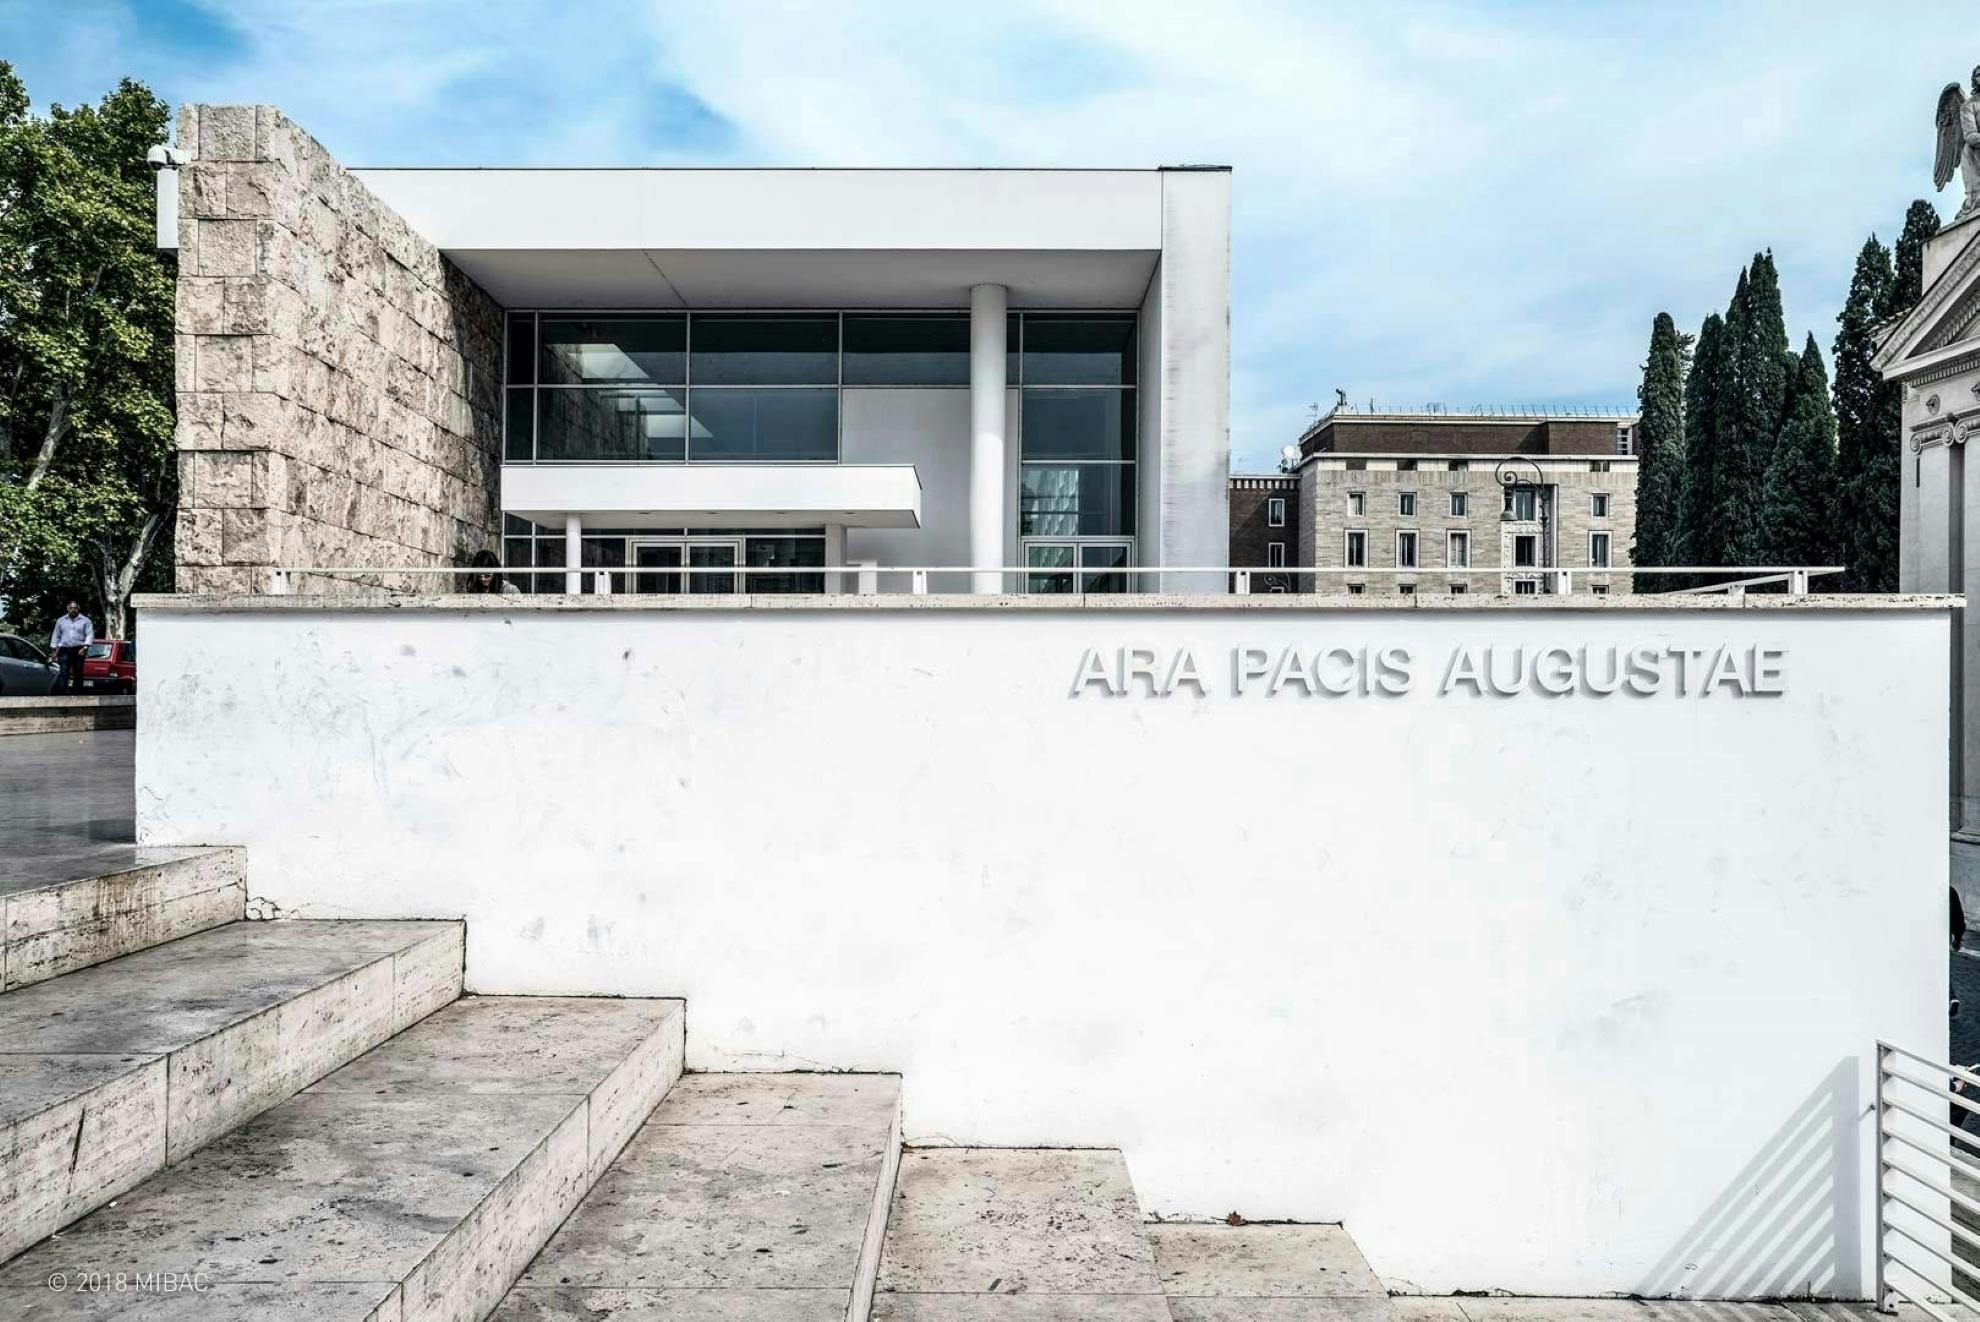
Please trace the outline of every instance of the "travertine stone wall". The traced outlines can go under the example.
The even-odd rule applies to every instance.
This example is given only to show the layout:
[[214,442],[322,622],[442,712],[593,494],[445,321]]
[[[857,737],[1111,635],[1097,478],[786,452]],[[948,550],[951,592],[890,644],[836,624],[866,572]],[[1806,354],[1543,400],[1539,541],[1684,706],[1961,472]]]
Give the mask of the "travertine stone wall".
[[180,241],[176,347],[181,496],[177,533],[177,585],[180,591],[263,591],[270,566],[443,566],[499,540],[501,309],[344,169],[323,147],[272,106],[188,105],[181,111],[179,142],[191,160],[180,172]]

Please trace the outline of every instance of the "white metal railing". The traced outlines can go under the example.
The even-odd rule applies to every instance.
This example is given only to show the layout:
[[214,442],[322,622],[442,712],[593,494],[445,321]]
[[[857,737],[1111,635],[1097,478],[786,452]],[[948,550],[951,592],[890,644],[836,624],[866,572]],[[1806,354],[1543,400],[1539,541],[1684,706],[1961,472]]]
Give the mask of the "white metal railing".
[[1533,594],[1572,595],[1577,584],[1602,586],[1610,579],[1655,575],[1735,575],[1730,581],[1668,590],[1657,595],[1725,594],[1741,598],[1747,588],[1780,583],[1789,595],[1806,595],[1813,578],[1844,572],[1841,566],[1534,567],[1530,566],[1344,567],[1253,566],[884,566],[863,561],[830,566],[512,566],[493,568],[350,566],[287,567],[268,570],[267,591],[275,595],[293,594],[307,577],[357,580],[381,576],[458,580],[492,576],[501,581],[564,582],[564,592],[609,595],[616,590],[614,579],[628,579],[634,584],[671,579],[706,585],[730,581],[723,593],[746,592],[750,577],[816,578],[831,592],[878,593],[881,581],[905,582],[908,593],[925,596],[938,575],[966,591],[982,576],[994,577],[998,587],[1041,593],[1071,591],[1039,584],[1084,582],[1119,585],[1080,589],[1084,592],[1118,592],[1146,576],[1214,576],[1238,595],[1251,595],[1259,578],[1309,579],[1316,594],[1330,581],[1365,579],[1499,578],[1503,581],[1534,584]]
[[1971,1180],[1980,1193],[1980,1159],[1957,1149],[1954,1139],[1980,1150],[1980,1134],[1963,1131],[1956,1118],[1980,1112],[1980,1074],[1937,1062],[1881,1040],[1877,1041],[1875,1192],[1877,1198],[1874,1301],[1880,1311],[1889,1311],[1894,1298],[1914,1304],[1937,1322],[1955,1322],[1941,1305],[1947,1298],[1976,1311],[1980,1303],[1962,1288],[1955,1277],[1980,1275],[1980,1234],[1960,1223],[1954,1208],[1980,1219],[1980,1199],[1957,1188],[1959,1180]]

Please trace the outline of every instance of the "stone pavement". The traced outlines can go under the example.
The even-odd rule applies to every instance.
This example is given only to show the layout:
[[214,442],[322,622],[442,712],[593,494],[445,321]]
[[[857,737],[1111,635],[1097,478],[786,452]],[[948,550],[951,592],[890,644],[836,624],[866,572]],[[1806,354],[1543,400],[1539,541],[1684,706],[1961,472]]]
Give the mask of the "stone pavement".
[[[1893,1316],[1877,1313],[1868,1303],[1822,1303],[1798,1301],[1759,1303],[1615,1299],[1572,1299],[1492,1297],[1399,1296],[1392,1299],[1395,1322],[1860,1322]],[[1894,1317],[1900,1322],[1931,1322],[1921,1309],[1901,1304]],[[1974,1315],[1955,1305],[1940,1306],[1960,1322],[1968,1322]]]
[[134,842],[134,730],[17,735],[0,740],[0,800],[7,808],[0,816],[0,895],[57,881],[67,881],[129,868],[143,861]]

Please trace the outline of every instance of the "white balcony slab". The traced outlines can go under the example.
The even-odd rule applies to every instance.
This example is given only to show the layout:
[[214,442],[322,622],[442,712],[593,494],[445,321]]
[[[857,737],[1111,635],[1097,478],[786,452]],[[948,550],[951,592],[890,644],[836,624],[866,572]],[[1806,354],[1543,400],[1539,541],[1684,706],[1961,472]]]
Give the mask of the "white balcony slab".
[[[86,1297],[50,1300],[50,1275],[112,1270],[191,1273],[209,1286],[193,1316],[220,1321],[273,1318],[408,1322],[484,1316],[587,1191],[625,1114],[645,1114],[678,1076],[684,1037],[682,1007],[678,1001],[472,998],[447,1008],[209,1146],[0,1269],[0,1316],[93,1317]],[[175,1304],[125,1297],[116,1316],[171,1317]]]
[[775,528],[829,524],[871,528],[917,528],[921,519],[921,487],[913,464],[697,463],[656,464],[603,462],[579,463],[507,464],[502,469],[502,505],[505,513],[561,527],[566,514],[577,514],[594,526],[629,528]]

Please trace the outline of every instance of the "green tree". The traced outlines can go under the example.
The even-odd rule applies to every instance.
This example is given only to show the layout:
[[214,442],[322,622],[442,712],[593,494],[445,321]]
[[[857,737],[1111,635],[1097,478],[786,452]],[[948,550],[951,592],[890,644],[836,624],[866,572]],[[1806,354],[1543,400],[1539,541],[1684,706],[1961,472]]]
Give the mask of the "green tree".
[[[1682,491],[1685,468],[1685,370],[1683,341],[1669,313],[1660,313],[1655,317],[1639,392],[1637,520],[1631,559],[1638,566],[1681,564]],[[1662,576],[1639,575],[1634,586],[1640,591],[1657,591],[1665,587]]]
[[1757,254],[1742,278],[1727,318],[1732,401],[1719,436],[1718,487],[1714,498],[1712,529],[1726,564],[1754,564],[1762,560],[1760,538],[1753,512],[1758,508],[1768,464],[1785,415],[1791,372],[1800,366],[1789,351],[1777,272],[1770,252]]
[[1796,363],[1798,373],[1790,392],[1789,415],[1772,450],[1764,481],[1759,513],[1759,558],[1769,563],[1810,566],[1833,563],[1837,553],[1837,492],[1836,419],[1830,404],[1829,381],[1812,333]]
[[97,105],[32,113],[26,88],[11,66],[0,60],[0,594],[26,619],[48,612],[51,597],[72,594],[94,603],[105,631],[124,632],[127,599],[169,539],[177,493],[173,434],[173,267],[156,251],[153,232],[154,184],[145,153],[167,138],[168,107],[142,85],[126,79]]
[[1719,433],[1725,410],[1721,398],[1726,385],[1726,321],[1719,313],[1712,313],[1701,325],[1684,388],[1684,465],[1680,496],[1681,517],[1675,546],[1669,548],[1677,561],[1690,564],[1726,564],[1723,547],[1716,544],[1712,503],[1718,481]]
[[1925,243],[1939,232],[1941,224],[1937,209],[1929,202],[1919,198],[1910,204],[1895,251],[1895,282],[1892,286],[1890,300],[1883,313],[1886,318],[1903,315],[1916,305],[1922,295],[1923,281],[1923,259]]
[[1833,398],[1838,438],[1837,479],[1839,489],[1837,555],[1846,568],[1841,586],[1852,592],[1888,592],[1896,589],[1899,479],[1900,390],[1882,379],[1870,364],[1876,350],[1876,330],[1891,302],[1895,274],[1890,253],[1873,234],[1859,253],[1833,348],[1835,367]]

